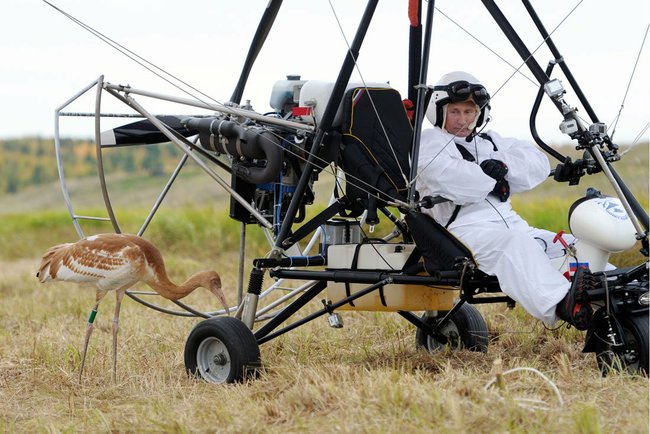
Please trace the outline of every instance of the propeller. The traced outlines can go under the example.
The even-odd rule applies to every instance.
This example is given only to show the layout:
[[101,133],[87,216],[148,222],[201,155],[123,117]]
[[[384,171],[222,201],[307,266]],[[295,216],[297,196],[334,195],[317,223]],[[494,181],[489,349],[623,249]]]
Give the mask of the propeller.
[[[124,125],[101,132],[101,146],[118,146],[129,145],[152,144],[166,142],[170,140],[148,120],[146,119]],[[186,129],[180,120],[188,117],[186,116],[160,115],[155,117],[162,122],[170,129],[185,137],[194,135],[197,133]]]

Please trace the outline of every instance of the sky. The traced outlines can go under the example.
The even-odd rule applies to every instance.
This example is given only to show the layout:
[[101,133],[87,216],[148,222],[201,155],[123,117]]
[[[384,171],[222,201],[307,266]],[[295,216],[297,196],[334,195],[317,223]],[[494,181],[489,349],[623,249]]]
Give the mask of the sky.
[[[100,76],[109,82],[186,98],[188,94],[143,68],[40,0],[3,0],[4,10],[0,17],[0,138],[54,135],[54,111]],[[251,40],[268,0],[189,0],[182,2],[163,0],[50,0],[54,5],[215,100],[226,103],[233,91]],[[630,81],[650,18],[648,0],[530,0],[600,120],[611,126],[624,105],[613,136],[618,143],[629,143],[638,137],[650,120],[648,40]],[[427,83],[432,84],[447,71],[464,70],[478,77],[492,94],[492,123],[487,127],[507,136],[530,138],[528,121],[537,86],[526,66],[515,72],[523,63],[479,0],[437,0]],[[272,85],[292,73],[307,79],[334,81],[366,3],[358,0],[285,0],[272,30],[252,72],[244,96],[259,113],[268,111]],[[408,22],[406,0],[380,1],[362,49],[353,81],[388,82],[406,96]],[[501,0],[497,2],[532,51],[543,41],[519,0]],[[544,101],[537,126],[540,136],[550,144],[569,141],[558,129],[561,117],[549,101]],[[92,137],[94,129],[92,118],[65,118],[60,121],[61,136]],[[139,101],[153,114],[194,114],[195,108],[168,105],[142,97]],[[94,111],[94,92],[88,92],[63,111],[88,112]],[[107,94],[102,95],[102,112],[131,113],[127,108]],[[581,117],[589,119],[557,66],[553,76],[562,79],[567,91],[567,103],[578,106]],[[544,46],[534,53],[543,69],[553,57]],[[112,120],[102,120],[102,128],[110,128]],[[649,139],[646,130],[641,140]]]

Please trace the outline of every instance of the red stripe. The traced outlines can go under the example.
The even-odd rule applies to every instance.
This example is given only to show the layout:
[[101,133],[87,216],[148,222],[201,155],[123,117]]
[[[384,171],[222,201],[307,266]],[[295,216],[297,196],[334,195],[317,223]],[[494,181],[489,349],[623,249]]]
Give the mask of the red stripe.
[[410,21],[410,25],[413,27],[417,27],[419,25],[419,21],[418,17],[419,13],[419,0],[409,0],[408,11],[408,16]]

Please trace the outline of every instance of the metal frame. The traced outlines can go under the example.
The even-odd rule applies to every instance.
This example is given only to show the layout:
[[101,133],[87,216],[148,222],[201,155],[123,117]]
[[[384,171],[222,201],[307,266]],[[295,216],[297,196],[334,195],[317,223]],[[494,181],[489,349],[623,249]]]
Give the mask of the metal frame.
[[[318,126],[267,117],[239,108],[159,94],[103,82],[102,76],[56,110],[55,142],[62,189],[68,210],[79,235],[84,236],[77,219],[90,217],[78,216],[73,211],[63,173],[59,138],[58,121],[61,110],[92,87],[97,87],[95,137],[104,198],[110,217],[116,231],[120,229],[110,204],[101,165],[100,118],[101,90],[106,91],[135,110],[157,127],[184,155],[142,226],[140,233],[144,232],[186,160],[191,158],[266,228],[272,249],[268,258],[259,258],[254,261],[247,295],[243,297],[243,266],[245,247],[246,225],[242,223],[241,234],[237,316],[252,330],[256,321],[269,321],[254,332],[259,344],[266,342],[388,284],[397,283],[428,285],[443,285],[460,292],[460,302],[435,326],[429,326],[409,312],[397,312],[404,318],[433,337],[445,339],[437,332],[463,303],[511,302],[506,296],[473,297],[480,293],[500,292],[496,280],[453,271],[433,276],[412,276],[394,272],[322,271],[295,269],[298,265],[314,265],[309,256],[302,256],[300,260],[286,260],[284,251],[297,240],[290,240],[291,228],[300,206],[300,202],[314,171],[319,169],[315,162],[317,151],[331,130],[333,120],[379,0],[369,0],[359,24],[353,43],[346,53],[322,120]],[[291,203],[275,239],[270,234],[271,224],[238,194],[198,156],[201,149],[173,132],[137,102],[132,95],[154,98],[198,108],[211,110],[314,135],[307,162],[299,180]],[[588,150],[615,189],[633,222],[639,238],[644,240],[647,249],[648,215],[609,164],[616,150],[609,138],[592,135],[561,95],[550,99],[565,118],[576,120],[579,130],[575,137],[583,148]],[[431,0],[428,5],[423,48],[418,45],[421,28],[412,30],[415,37],[411,38],[411,66],[419,69],[413,145],[413,154],[416,159],[420,137],[419,132],[426,109],[428,60],[435,2]],[[551,66],[544,72],[493,0],[481,0],[484,5],[542,86],[550,80]],[[363,283],[368,286],[335,303],[326,304],[322,309],[279,329],[281,325],[322,292],[329,282]],[[239,102],[251,69],[282,3],[278,0],[271,0],[259,26],[232,98],[234,104]],[[569,80],[594,122],[597,118],[528,1],[524,0],[526,8]],[[281,286],[286,279],[307,281],[264,308],[258,309],[258,300]],[[209,317],[226,313],[222,311],[203,313],[177,302],[186,312],[169,311],[139,299],[136,292],[128,292],[129,296],[152,308],[177,315]],[[622,271],[609,274],[623,284],[638,277],[639,269],[632,273]],[[278,281],[262,292],[261,286],[265,270]],[[415,202],[415,189],[411,187],[408,204],[401,204],[412,209],[422,205]],[[319,230],[312,237],[304,252],[309,252],[319,236]],[[569,165],[570,160],[553,150],[552,155]],[[606,145],[612,152],[604,156],[600,149]],[[285,307],[274,311],[279,305],[298,297]],[[542,95],[540,90],[534,109],[538,106]],[[599,299],[603,294],[593,293],[594,300]],[[416,178],[413,169],[409,179]]]

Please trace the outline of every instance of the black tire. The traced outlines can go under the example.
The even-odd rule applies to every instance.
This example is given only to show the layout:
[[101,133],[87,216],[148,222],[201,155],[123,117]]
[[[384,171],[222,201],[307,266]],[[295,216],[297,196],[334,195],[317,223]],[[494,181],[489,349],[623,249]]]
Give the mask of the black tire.
[[[432,353],[443,349],[447,346],[453,350],[464,349],[480,352],[487,352],[487,348],[489,340],[487,325],[480,312],[472,305],[465,303],[455,313],[440,331],[447,337],[449,343],[445,344],[427,334],[422,329],[417,329],[416,334],[416,347],[423,348]],[[437,317],[430,317],[425,314],[420,318],[429,324],[433,325],[443,317],[448,311],[440,311]]]
[[251,330],[241,320],[231,317],[215,317],[203,321],[196,325],[187,338],[184,353],[184,362],[188,375],[202,379],[207,382],[218,384],[239,382],[257,374],[261,366],[259,346]]
[[649,363],[649,322],[648,314],[643,315],[616,317],[623,335],[624,346],[614,350],[608,347],[604,346],[596,352],[597,365],[604,376],[613,371],[624,371],[633,374],[639,374],[646,375],[650,372]]

